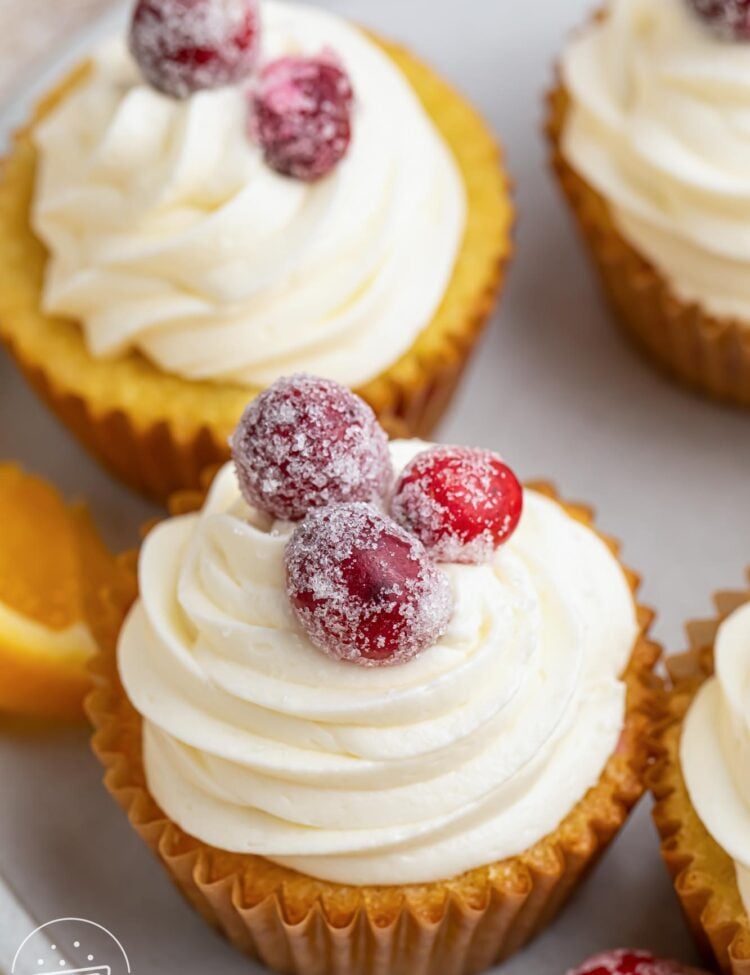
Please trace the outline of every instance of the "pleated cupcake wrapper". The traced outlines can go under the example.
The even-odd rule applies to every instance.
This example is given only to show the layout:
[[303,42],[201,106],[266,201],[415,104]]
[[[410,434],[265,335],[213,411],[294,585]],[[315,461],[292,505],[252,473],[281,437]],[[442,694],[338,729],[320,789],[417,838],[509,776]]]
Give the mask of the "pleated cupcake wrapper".
[[677,895],[699,948],[718,965],[722,972],[734,975],[750,975],[750,923],[739,893],[733,861],[709,834],[692,805],[681,770],[679,752],[683,720],[695,695],[705,680],[713,674],[715,641],[720,624],[736,609],[750,600],[750,590],[719,592],[715,597],[717,616],[713,619],[693,622],[688,627],[689,651],[666,660],[673,687],[667,701],[667,716],[655,728],[653,750],[657,758],[647,778],[655,799],[654,819],[662,840],[661,847],[662,856],[672,877]]
[[[28,224],[36,159],[31,137],[34,126],[86,75],[83,65],[46,98],[27,128],[17,135],[12,153],[0,171],[0,336],[38,394],[81,442],[121,480],[162,501],[179,489],[197,487],[204,466],[228,459],[228,438],[245,404],[257,391],[219,384],[214,388],[167,376],[135,354],[109,363],[89,357],[77,324],[47,317],[40,311],[41,287],[46,257]],[[407,75],[454,150],[466,183],[469,207],[466,237],[442,307],[409,352],[380,376],[357,390],[372,406],[390,435],[429,437],[450,404],[461,377],[499,295],[511,252],[512,206],[501,154],[484,122],[464,99],[404,49],[373,37]]]
[[570,100],[564,88],[559,86],[550,94],[548,102],[547,131],[551,143],[553,168],[591,257],[605,294],[623,331],[651,361],[672,377],[692,388],[719,400],[750,408],[750,322],[716,318],[696,304],[681,300],[673,291],[668,281],[624,239],[614,223],[608,204],[566,161],[560,146]]
[[[448,882],[397,887],[347,887],[315,880],[256,857],[223,852],[190,837],[164,815],[148,791],[141,754],[141,720],[124,693],[116,670],[116,640],[124,615],[136,596],[136,560],[134,554],[122,559],[117,584],[105,592],[91,625],[101,650],[93,666],[95,687],[86,704],[95,728],[93,748],[106,770],[105,784],[185,896],[208,922],[217,927],[240,949],[275,970],[292,975],[471,975],[513,954],[556,915],[613,838],[644,791],[644,776],[649,759],[648,739],[655,722],[663,716],[662,687],[653,673],[661,649],[646,637],[653,613],[639,606],[640,633],[626,675],[628,691],[627,719],[619,745],[599,782],[569,814],[556,831],[522,855],[471,872]],[[201,506],[202,491],[183,492],[171,501],[172,513],[184,513]],[[565,504],[566,511],[586,524],[593,524],[590,509]],[[557,500],[556,492],[547,484],[533,486]],[[626,569],[634,594],[639,579]],[[620,546],[605,538],[615,554]]]

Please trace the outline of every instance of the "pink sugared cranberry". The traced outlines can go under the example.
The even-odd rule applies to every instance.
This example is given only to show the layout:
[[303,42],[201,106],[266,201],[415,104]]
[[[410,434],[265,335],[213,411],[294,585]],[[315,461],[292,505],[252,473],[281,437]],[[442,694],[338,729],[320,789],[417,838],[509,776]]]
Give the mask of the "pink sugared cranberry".
[[676,962],[657,959],[650,952],[619,949],[601,954],[593,958],[577,969],[570,971],[567,975],[702,975],[697,970],[682,966]]
[[278,380],[248,406],[233,436],[232,451],[241,490],[247,502],[277,519],[300,520],[311,509],[339,502],[376,500],[383,496],[393,476],[386,434],[369,406],[346,388],[332,381],[301,374]]
[[334,60],[324,57],[313,58],[289,56],[267,64],[262,73],[254,95],[251,128],[252,133],[262,148],[267,164],[281,174],[306,181],[315,181],[330,173],[346,154],[351,140],[351,115],[353,92],[349,77]]
[[478,563],[490,560],[495,550],[510,538],[520,520],[523,504],[523,490],[514,474],[496,454],[486,450],[464,447],[438,446],[417,455],[407,466],[399,479],[392,502],[392,514],[397,522],[415,534],[436,559],[447,562]]
[[728,39],[741,40],[745,41],[750,40],[750,0],[689,0],[691,6],[702,19],[720,35]]
[[453,597],[449,581],[429,558],[420,542],[369,503],[335,505],[311,512],[294,532],[286,552],[287,590],[299,622],[313,644],[331,656],[365,666],[388,665],[406,662],[433,644],[444,633],[452,613]]
[[146,80],[156,89],[175,98],[184,98],[199,90],[215,88],[239,82],[250,74],[257,62],[260,45],[260,18],[258,0],[138,0],[130,28],[130,49]]

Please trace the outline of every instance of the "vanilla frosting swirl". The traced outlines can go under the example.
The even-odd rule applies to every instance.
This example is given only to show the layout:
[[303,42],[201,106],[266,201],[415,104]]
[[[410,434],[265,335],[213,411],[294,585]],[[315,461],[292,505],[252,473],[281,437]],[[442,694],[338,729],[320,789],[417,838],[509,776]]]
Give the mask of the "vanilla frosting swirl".
[[612,0],[605,15],[587,28],[566,50],[562,64],[563,82],[572,102],[563,137],[563,152],[570,164],[608,201],[618,230],[668,281],[674,293],[686,301],[699,302],[709,313],[750,322],[750,128],[746,122],[750,111],[750,44],[723,41],[691,11],[686,0]]
[[739,889],[746,910],[750,913],[750,700],[747,695],[750,685],[750,602],[728,617],[719,630],[715,644],[715,676],[703,685],[691,706],[685,719],[680,746],[680,761],[691,802],[707,830],[735,863]]
[[164,371],[184,377],[265,386],[283,374],[304,370],[354,386],[372,378],[395,362],[433,318],[451,278],[466,220],[465,188],[454,159],[400,69],[366,34],[325,11],[279,0],[264,0],[262,7],[264,59],[332,50],[350,75],[355,93],[352,142],[345,160],[326,178],[312,185],[279,175],[264,163],[261,151],[248,135],[249,101],[246,86],[199,92],[184,100],[170,99],[145,84],[121,37],[107,44],[96,55],[90,74],[34,132],[40,161],[33,210],[33,227],[50,252],[44,287],[44,310],[80,321],[91,355],[105,358],[138,349]]
[[[242,502],[231,466],[218,476],[202,513],[166,521],[147,537],[139,564],[141,597],[127,620],[119,643],[119,668],[128,696],[144,717],[144,756],[149,789],[165,812],[186,831],[219,848],[261,855],[313,876],[354,885],[424,882],[443,878],[519,853],[553,830],[598,778],[617,744],[624,720],[625,688],[620,678],[637,634],[635,606],[623,571],[603,541],[547,497],[527,490],[520,528],[489,565],[441,565],[453,588],[456,610],[443,638],[408,664],[372,670],[329,658],[312,646],[296,622],[285,590],[284,549],[294,525],[270,521]],[[399,470],[424,444],[412,441],[392,444],[395,465]]]

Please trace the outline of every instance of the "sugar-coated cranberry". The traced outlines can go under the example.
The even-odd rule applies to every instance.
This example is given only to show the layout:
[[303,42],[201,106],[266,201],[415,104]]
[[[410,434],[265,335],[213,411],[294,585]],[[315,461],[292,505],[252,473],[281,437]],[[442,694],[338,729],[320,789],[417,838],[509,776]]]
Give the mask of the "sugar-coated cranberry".
[[644,951],[618,949],[603,953],[594,957],[575,970],[570,971],[567,975],[702,975],[694,969],[682,966],[676,962],[657,959],[651,953]]
[[256,65],[259,53],[261,24],[258,0],[138,0],[130,29],[130,49],[146,80],[156,89],[175,98],[184,98],[199,90],[216,88],[241,81],[248,76]]
[[523,489],[513,472],[496,454],[486,450],[464,447],[438,446],[417,455],[407,466],[398,481],[392,502],[392,513],[396,521],[416,535],[435,558],[441,561],[476,563],[489,561],[498,547],[508,540],[518,526],[523,506]]
[[689,0],[690,5],[701,18],[720,35],[728,39],[741,40],[750,40],[750,0]]
[[351,391],[332,381],[301,374],[278,380],[248,406],[233,436],[232,451],[241,490],[247,502],[277,519],[300,520],[310,509],[338,502],[376,500],[383,496],[392,479],[392,468],[386,435],[371,408]]
[[351,82],[342,67],[329,57],[294,57],[288,56],[270,63],[263,70],[253,98],[251,132],[262,148],[267,164],[281,174],[306,181],[315,181],[329,174],[346,154],[351,140],[351,113],[353,98]]
[[452,613],[453,597],[449,581],[427,555],[419,541],[370,504],[352,503],[315,510],[298,526],[289,543],[286,554],[287,590],[298,619],[312,643],[333,657],[366,666],[391,665],[406,662],[436,642],[445,631]]

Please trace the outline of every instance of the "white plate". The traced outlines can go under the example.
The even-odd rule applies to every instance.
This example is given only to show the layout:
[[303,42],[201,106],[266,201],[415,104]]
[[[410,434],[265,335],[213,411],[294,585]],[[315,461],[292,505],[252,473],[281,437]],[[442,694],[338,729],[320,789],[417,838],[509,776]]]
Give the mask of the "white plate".
[[[520,4],[504,0],[408,0],[331,0],[324,4],[409,43],[455,81],[476,101],[504,138],[517,182],[520,214],[518,250],[501,311],[442,432],[442,438],[498,448],[525,476],[553,476],[566,496],[596,503],[604,528],[627,540],[625,558],[646,575],[645,601],[660,608],[658,634],[674,651],[683,647],[682,622],[710,611],[710,592],[739,584],[750,554],[747,496],[750,482],[750,415],[723,409],[674,388],[643,363],[618,337],[605,313],[548,172],[541,135],[542,95],[551,80],[551,65],[567,31],[584,17],[589,0]],[[130,954],[135,972],[234,975],[255,970],[190,912],[102,789],[99,768],[88,751],[84,732],[21,729],[6,722],[0,740],[0,869],[38,921],[74,914],[98,921],[117,934]],[[503,969],[507,975],[558,975],[600,947],[642,945],[692,961],[691,947],[659,857],[646,802],[596,874],[550,933]],[[154,510],[110,481],[28,393],[9,362],[0,358],[0,457],[16,457],[57,481],[68,493],[86,495],[112,543],[124,546],[135,541],[137,525]],[[104,30],[99,23],[69,51],[3,117],[5,131],[25,117],[29,103]]]

